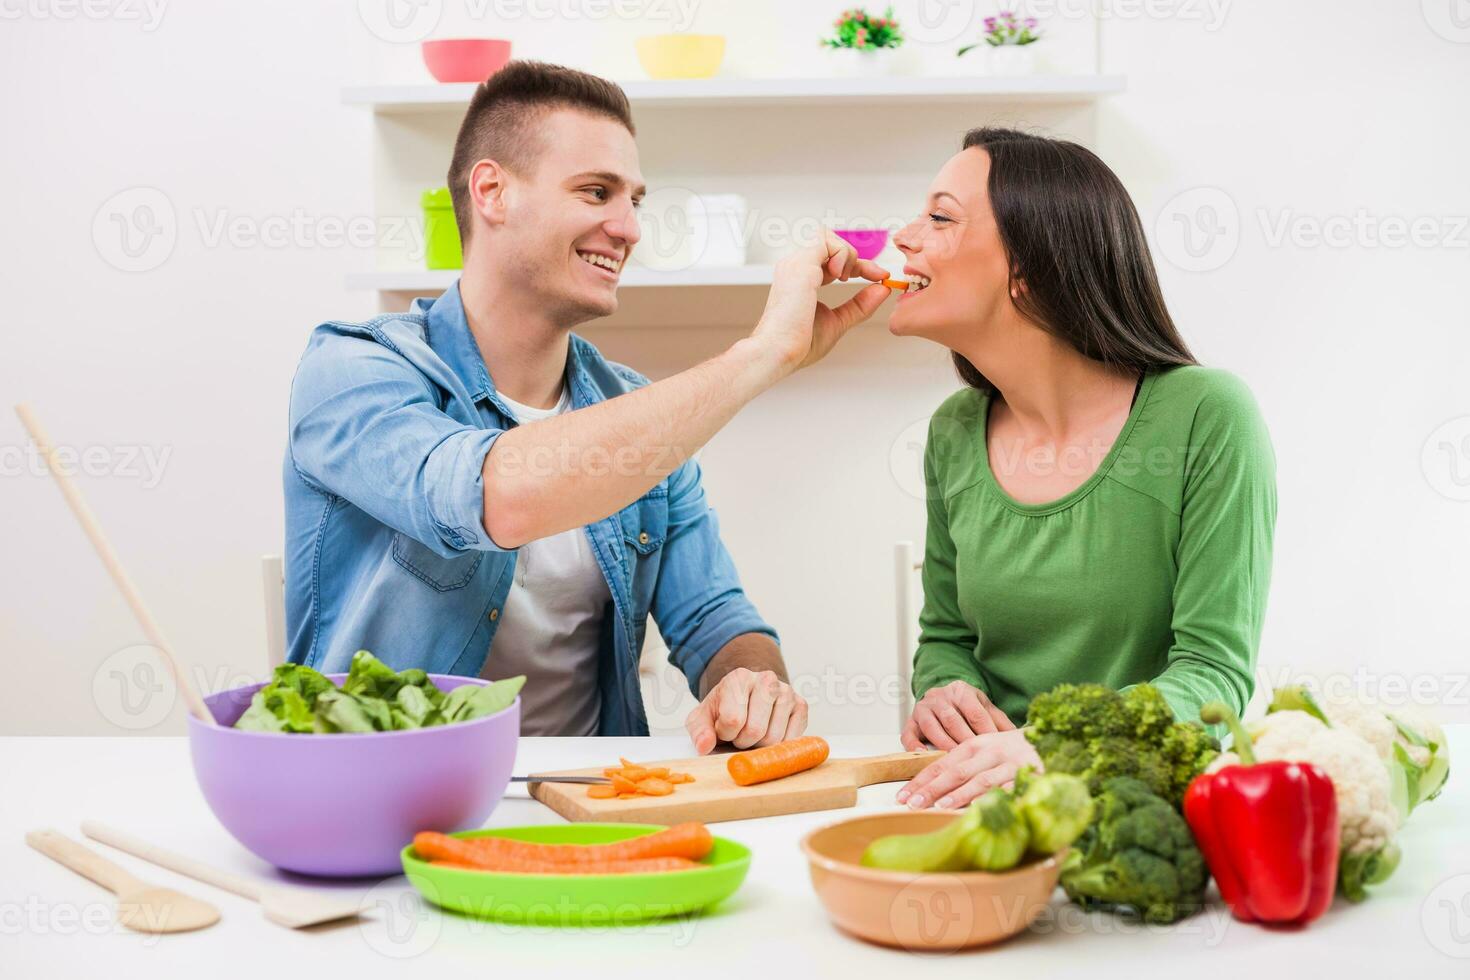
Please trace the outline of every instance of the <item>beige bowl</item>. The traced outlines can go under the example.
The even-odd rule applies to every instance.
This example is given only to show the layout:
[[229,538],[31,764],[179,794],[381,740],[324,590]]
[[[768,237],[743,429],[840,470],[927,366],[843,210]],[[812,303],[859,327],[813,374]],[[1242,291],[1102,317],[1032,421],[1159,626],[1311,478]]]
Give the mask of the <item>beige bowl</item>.
[[808,858],[813,886],[833,922],[841,929],[871,942],[911,950],[950,950],[996,943],[1025,929],[1047,906],[1058,879],[1062,854],[1029,861],[1008,872],[911,873],[867,868],[858,863],[869,842],[884,835],[928,833],[957,818],[953,813],[931,812],[891,812],[852,818],[814,830],[801,839],[801,847]]

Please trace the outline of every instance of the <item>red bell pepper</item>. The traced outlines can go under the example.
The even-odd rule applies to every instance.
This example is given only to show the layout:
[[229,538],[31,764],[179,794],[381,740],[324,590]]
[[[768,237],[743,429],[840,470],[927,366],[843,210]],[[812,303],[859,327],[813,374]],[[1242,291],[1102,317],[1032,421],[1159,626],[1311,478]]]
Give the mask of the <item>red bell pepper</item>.
[[1201,708],[1201,719],[1208,724],[1227,723],[1234,735],[1234,750],[1242,762],[1193,779],[1186,792],[1182,810],[1227,905],[1237,920],[1279,925],[1305,925],[1322,915],[1332,902],[1338,869],[1339,831],[1335,790],[1328,776],[1313,764],[1284,761],[1256,762],[1249,737],[1234,712],[1222,703],[1213,702]]

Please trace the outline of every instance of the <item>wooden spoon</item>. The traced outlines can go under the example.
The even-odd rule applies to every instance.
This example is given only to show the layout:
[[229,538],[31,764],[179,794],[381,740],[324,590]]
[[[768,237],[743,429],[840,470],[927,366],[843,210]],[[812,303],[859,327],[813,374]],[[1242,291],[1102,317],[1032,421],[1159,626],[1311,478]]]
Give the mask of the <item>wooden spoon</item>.
[[30,846],[114,893],[117,898],[117,918],[119,923],[132,930],[145,933],[170,933],[190,931],[208,927],[219,921],[220,914],[214,906],[169,888],[147,884],[107,859],[56,831],[41,830],[29,832],[25,840]]
[[89,819],[80,825],[87,836],[150,862],[258,902],[268,920],[294,929],[356,916],[363,911],[360,903],[317,894],[306,889],[271,885],[227,872],[191,858],[167,850]]

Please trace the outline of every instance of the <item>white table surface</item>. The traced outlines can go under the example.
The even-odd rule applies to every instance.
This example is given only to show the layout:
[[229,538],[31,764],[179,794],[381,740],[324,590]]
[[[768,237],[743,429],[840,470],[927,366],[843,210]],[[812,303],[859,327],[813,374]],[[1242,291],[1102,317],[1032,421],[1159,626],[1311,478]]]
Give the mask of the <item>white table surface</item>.
[[[324,977],[345,980],[422,975],[510,978],[534,971],[589,977],[902,977],[905,970],[977,980],[986,968],[1003,968],[1007,976],[1046,977],[1073,970],[1088,977],[1192,976],[1470,977],[1470,776],[1462,769],[1441,798],[1419,810],[1399,837],[1405,855],[1396,875],[1359,906],[1341,902],[1308,929],[1290,934],[1234,923],[1216,897],[1207,911],[1169,927],[1146,926],[1103,913],[1084,914],[1057,892],[1050,909],[1029,930],[998,947],[949,955],[917,955],[868,945],[834,930],[812,892],[797,841],[809,829],[844,817],[851,811],[831,811],[717,824],[714,831],[753,848],[751,872],[739,892],[710,915],[658,923],[588,929],[511,926],[444,914],[421,902],[404,877],[333,883],[281,875],[236,844],[215,820],[196,788],[184,738],[6,738],[0,746],[0,977]],[[82,838],[77,824],[86,817],[101,820],[178,851],[234,870],[357,897],[373,912],[360,920],[299,932],[269,924],[251,903]],[[107,893],[23,844],[26,830],[51,827],[78,838],[148,880],[204,897],[222,910],[222,922],[202,932],[159,937],[136,935],[112,924]],[[522,739],[517,772],[546,771],[627,756],[638,760],[690,755],[683,736],[639,739]],[[490,819],[490,826],[561,822],[561,818],[514,787]],[[896,740],[878,736],[831,737],[834,756],[868,755],[897,750]],[[859,810],[891,808],[895,784],[862,790]],[[1449,732],[1455,756],[1470,759],[1470,725]]]

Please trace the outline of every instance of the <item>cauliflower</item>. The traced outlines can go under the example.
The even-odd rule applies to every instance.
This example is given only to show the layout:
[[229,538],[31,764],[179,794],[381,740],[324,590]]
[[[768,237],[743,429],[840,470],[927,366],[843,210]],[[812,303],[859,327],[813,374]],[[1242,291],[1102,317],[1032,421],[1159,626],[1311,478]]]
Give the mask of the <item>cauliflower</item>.
[[1401,823],[1420,804],[1437,796],[1447,776],[1449,767],[1448,750],[1441,727],[1425,713],[1412,706],[1385,708],[1371,701],[1338,696],[1318,697],[1305,685],[1277,688],[1269,711],[1299,710],[1315,717],[1333,728],[1351,731],[1370,744],[1388,770],[1391,783],[1390,792]]
[[[1337,797],[1341,850],[1339,890],[1354,901],[1363,897],[1363,885],[1384,880],[1397,864],[1397,849],[1392,840],[1401,820],[1391,797],[1391,775],[1374,746],[1347,727],[1330,727],[1304,710],[1276,710],[1248,729],[1257,762],[1277,760],[1313,763],[1332,781]],[[1205,771],[1212,772],[1241,761],[1233,750],[1217,757]]]

